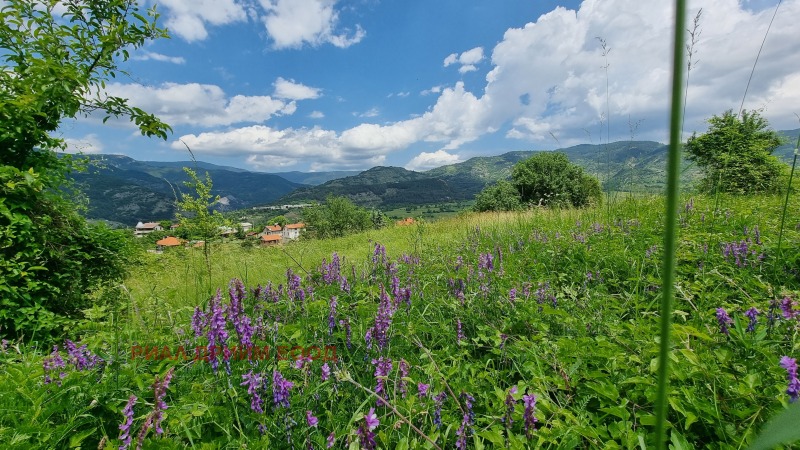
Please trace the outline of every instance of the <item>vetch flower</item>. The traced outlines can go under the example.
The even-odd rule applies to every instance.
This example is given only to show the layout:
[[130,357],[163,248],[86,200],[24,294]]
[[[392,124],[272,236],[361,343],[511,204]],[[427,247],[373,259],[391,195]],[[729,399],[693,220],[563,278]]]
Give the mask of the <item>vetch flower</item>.
[[329,310],[328,321],[329,335],[332,335],[335,327],[336,322],[337,296],[331,296],[329,303]]
[[[385,357],[381,357],[377,360],[373,359],[372,364],[376,366],[374,374],[376,382],[375,392],[384,399],[388,399],[388,394],[385,388],[386,379],[393,367],[391,358]],[[380,405],[381,401],[379,400],[378,404]]]
[[168,370],[163,379],[160,382],[158,376],[156,376],[153,386],[154,392],[154,408],[153,412],[155,429],[157,434],[163,434],[163,429],[161,428],[161,424],[163,417],[163,413],[168,407],[164,400],[165,395],[171,381],[174,371],[174,367]]
[[757,318],[760,312],[754,307],[752,307],[745,312],[745,316],[748,317],[749,321],[748,326],[746,330],[748,332],[754,332],[755,328],[757,324]]
[[319,421],[317,417],[314,416],[311,410],[307,410],[306,412],[306,416],[307,424],[309,427],[317,427]]
[[263,400],[258,393],[258,389],[262,384],[262,378],[261,374],[254,374],[252,370],[241,376],[245,380],[239,385],[247,386],[247,391],[250,396],[251,394],[251,409],[258,413],[263,413]]
[[524,410],[523,419],[526,435],[526,437],[530,438],[532,433],[535,429],[535,425],[537,421],[536,417],[534,416],[535,410],[536,400],[536,396],[532,394],[524,394],[523,397]]
[[42,363],[44,370],[44,384],[48,384],[52,382],[50,374],[57,369],[59,369],[59,379],[55,381],[58,386],[61,386],[61,379],[65,378],[67,373],[63,370],[66,366],[64,361],[59,352],[58,346],[54,345],[50,356],[44,358]]
[[435,405],[434,418],[434,423],[438,429],[442,426],[441,418],[441,411],[443,403],[447,399],[447,395],[444,391],[434,398]]
[[516,399],[512,396],[518,392],[517,386],[513,386],[509,391],[504,402],[506,406],[506,414],[503,419],[504,424],[508,428],[512,427],[513,421],[512,417],[515,409],[516,403]]
[[344,329],[345,327],[346,337],[346,345],[348,349],[352,347],[351,338],[351,330],[349,318],[346,319],[343,319],[339,321],[340,327],[341,325]]
[[407,391],[407,382],[404,378],[408,378],[410,368],[408,363],[403,359],[401,359],[398,369],[400,379],[398,382],[398,389],[400,392],[402,397],[405,398]]
[[418,398],[422,399],[428,396],[428,391],[430,387],[430,385],[429,384],[425,384],[420,382],[417,387],[418,387]]
[[790,297],[786,296],[780,303],[780,307],[782,312],[783,317],[786,319],[792,319],[798,316],[799,312],[794,309],[795,303]]
[[327,440],[326,438],[327,443],[326,448],[331,448],[334,446],[335,442],[335,434],[336,433],[332,432],[327,436]]
[[359,437],[361,449],[372,450],[376,449],[375,434],[373,431],[379,424],[374,408],[371,408],[368,413],[364,418],[364,421],[357,431]]
[[126,450],[130,445],[132,437],[130,433],[133,422],[134,414],[133,407],[137,400],[136,395],[131,395],[122,411],[125,418],[125,421],[118,426],[121,431],[119,438],[122,442],[119,450]]
[[729,335],[728,325],[732,324],[733,322],[724,308],[718,308],[716,311],[716,315],[720,328],[721,333],[726,334],[724,335]]
[[330,367],[326,361],[321,367],[321,380],[326,382],[329,378],[331,374]]
[[787,371],[787,378],[788,384],[786,392],[790,397],[790,402],[795,402],[800,396],[800,380],[798,380],[798,368],[796,359],[787,356],[783,356],[780,361],[780,366]]
[[276,370],[273,373],[273,395],[274,405],[278,407],[282,406],[288,408],[290,407],[289,390],[293,387],[293,383],[283,378],[282,374]]

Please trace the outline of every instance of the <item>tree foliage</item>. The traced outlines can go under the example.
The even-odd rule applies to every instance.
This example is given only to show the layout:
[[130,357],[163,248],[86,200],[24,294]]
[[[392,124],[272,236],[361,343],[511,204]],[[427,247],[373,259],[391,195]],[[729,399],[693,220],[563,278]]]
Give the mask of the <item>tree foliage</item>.
[[522,209],[522,204],[520,195],[515,186],[506,180],[502,180],[497,183],[486,188],[476,196],[476,203],[473,209],[478,212],[491,211],[513,211]]
[[65,148],[64,141],[55,134],[63,119],[99,112],[106,118],[123,116],[131,119],[144,135],[165,138],[171,129],[151,114],[127,104],[125,99],[103,94],[104,81],[123,73],[117,63],[127,59],[130,51],[153,39],[166,36],[166,31],[157,27],[155,10],[142,11],[134,0],[6,0],[0,4],[0,197],[0,328],[0,335],[41,337],[45,334],[63,330],[87,303],[88,294],[101,285],[123,278],[130,248],[128,238],[103,226],[90,224],[81,216],[71,194],[63,190],[67,184],[67,175],[74,166],[71,158],[58,157],[57,151]]
[[516,164],[512,170],[512,183],[519,193],[522,202],[534,205],[564,207],[568,206],[582,207],[601,202],[602,194],[599,182],[596,178],[584,173],[582,168],[570,162],[568,158],[564,153],[556,152],[538,152],[531,157]]
[[308,208],[304,211],[304,221],[310,233],[319,238],[335,238],[362,231],[372,228],[374,225],[371,212],[356,205],[346,197],[329,196],[324,204]]
[[781,177],[786,169],[772,152],[783,143],[783,139],[776,131],[769,129],[769,122],[756,111],[743,111],[741,116],[735,114],[729,109],[720,116],[714,115],[708,121],[710,126],[707,132],[700,135],[694,134],[689,139],[686,145],[687,158],[697,163],[705,173],[701,188],[707,191],[717,190],[735,194],[770,193],[779,190]]

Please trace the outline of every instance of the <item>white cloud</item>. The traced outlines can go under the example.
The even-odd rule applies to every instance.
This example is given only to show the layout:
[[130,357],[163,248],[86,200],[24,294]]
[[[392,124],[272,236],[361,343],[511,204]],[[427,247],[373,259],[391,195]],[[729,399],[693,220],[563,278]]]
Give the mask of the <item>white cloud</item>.
[[160,0],[159,6],[166,9],[166,26],[172,34],[176,35],[189,42],[205,40],[208,36],[206,24],[217,26],[224,25],[247,20],[247,14],[243,6],[235,0]]
[[274,96],[278,98],[294,100],[316,99],[320,97],[320,89],[309,87],[291,80],[287,80],[281,77],[278,77],[274,84],[275,88]]
[[459,71],[461,74],[477,70],[476,64],[483,60],[484,56],[482,47],[477,47],[459,54],[454,53],[447,56],[443,63],[444,67],[456,64],[460,64]]
[[405,167],[407,170],[423,171],[446,165],[454,164],[461,161],[459,155],[451,154],[443,150],[439,150],[435,152],[422,152],[411,160]]
[[293,114],[296,108],[296,102],[287,102],[266,96],[247,96],[237,95],[229,98],[219,86],[194,83],[184,84],[166,83],[158,87],[151,87],[134,84],[111,83],[106,86],[106,94],[130,99],[132,105],[154,114],[170,125],[190,124],[209,127],[239,123],[262,123],[274,115]]
[[354,113],[357,117],[366,118],[371,118],[376,117],[380,115],[380,111],[375,107],[372,108],[362,113]]
[[321,119],[325,117],[325,115],[323,112],[319,111],[312,111],[309,115],[308,117],[314,119]]
[[361,41],[366,35],[365,31],[358,25],[355,30],[337,30],[339,19],[339,14],[335,7],[337,0],[259,0],[267,14],[263,19],[267,32],[272,39],[274,48],[278,49],[293,48],[299,48],[307,44],[313,46],[329,43],[337,47],[346,48]]
[[443,86],[439,85],[438,86],[434,86],[429,89],[424,90],[420,92],[421,95],[426,96],[428,95],[441,93]]
[[98,154],[103,153],[104,147],[99,137],[95,134],[88,134],[81,138],[65,138],[64,140],[67,146],[65,150],[66,153],[75,154],[81,153],[84,154]]
[[145,51],[140,53],[134,54],[131,59],[136,60],[152,60],[162,62],[167,62],[175,64],[185,64],[186,61],[185,58],[179,56],[177,57],[169,56],[154,52]]

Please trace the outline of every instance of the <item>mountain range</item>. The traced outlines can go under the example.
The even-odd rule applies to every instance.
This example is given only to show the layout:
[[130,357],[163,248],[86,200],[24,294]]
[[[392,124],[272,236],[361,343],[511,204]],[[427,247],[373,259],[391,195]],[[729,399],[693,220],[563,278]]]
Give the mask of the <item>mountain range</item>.
[[[175,200],[185,188],[183,182],[189,180],[182,167],[192,167],[201,177],[208,171],[213,183],[212,194],[221,196],[220,210],[233,210],[257,206],[288,204],[322,201],[329,195],[345,196],[361,206],[382,209],[470,200],[487,185],[510,177],[514,164],[533,155],[535,151],[515,151],[496,156],[480,157],[422,172],[411,171],[403,168],[378,166],[362,172],[349,171],[264,173],[194,161],[170,162],[137,161],[129,157],[116,155],[88,155],[88,170],[74,173],[74,178],[89,199],[88,218],[107,220],[129,226],[139,221],[171,219],[175,212]],[[609,191],[659,192],[664,188],[667,147],[659,142],[630,140],[603,144],[583,144],[561,149],[571,161],[599,179]],[[799,129],[780,132],[788,141],[773,153],[790,164]],[[702,175],[696,166],[683,162],[682,187],[690,188]]]

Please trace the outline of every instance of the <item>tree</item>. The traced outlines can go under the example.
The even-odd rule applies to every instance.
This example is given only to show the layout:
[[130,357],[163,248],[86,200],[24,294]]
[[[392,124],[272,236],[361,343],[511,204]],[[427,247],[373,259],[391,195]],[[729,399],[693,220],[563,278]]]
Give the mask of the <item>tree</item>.
[[177,215],[182,230],[189,238],[204,241],[203,252],[209,283],[211,283],[211,243],[220,239],[222,228],[231,226],[231,221],[227,220],[219,211],[213,208],[220,200],[219,196],[212,196],[211,192],[213,186],[211,178],[207,171],[205,175],[205,180],[200,179],[193,169],[186,167],[182,168],[190,179],[183,184],[194,193],[181,193],[181,199],[177,204],[180,211]]
[[106,118],[128,116],[144,135],[166,138],[170,128],[154,116],[127,104],[126,100],[105,95],[102,89],[106,80],[123,73],[117,63],[126,60],[130,51],[153,39],[167,36],[166,31],[156,26],[157,15],[154,10],[142,12],[134,0],[5,0],[0,11],[0,336],[40,336],[65,331],[88,303],[89,293],[103,285],[123,278],[127,262],[133,255],[130,240],[121,232],[115,232],[102,225],[89,224],[79,213],[68,187],[68,175],[74,166],[72,158],[58,156],[57,151],[66,148],[63,139],[53,135],[64,118],[76,118],[79,114],[102,113]]
[[501,180],[495,184],[487,187],[476,196],[476,202],[473,208],[477,212],[492,211],[513,211],[522,209],[522,204],[519,192],[509,181]]
[[329,196],[324,204],[307,208],[304,213],[304,220],[310,232],[319,238],[334,238],[357,232],[364,231],[373,227],[372,217],[369,211],[356,205],[346,197],[340,196]]
[[282,228],[288,223],[288,219],[283,215],[280,215],[270,219],[269,224],[272,225],[276,224],[280,226]]
[[564,153],[556,152],[538,152],[528,159],[518,162],[512,169],[512,183],[516,188],[523,203],[546,206],[555,206],[560,207],[567,206],[582,207],[600,203],[602,199],[602,194],[599,182],[596,178],[584,173],[582,168],[570,162],[568,158]]
[[729,109],[720,116],[714,115],[708,120],[709,128],[707,132],[700,135],[694,134],[689,138],[685,147],[688,159],[697,163],[704,173],[702,188],[707,191],[718,191],[736,194],[771,193],[779,190],[781,178],[786,169],[772,152],[784,142],[781,136],[769,127],[768,121],[756,111],[743,111],[741,116],[735,114]]

